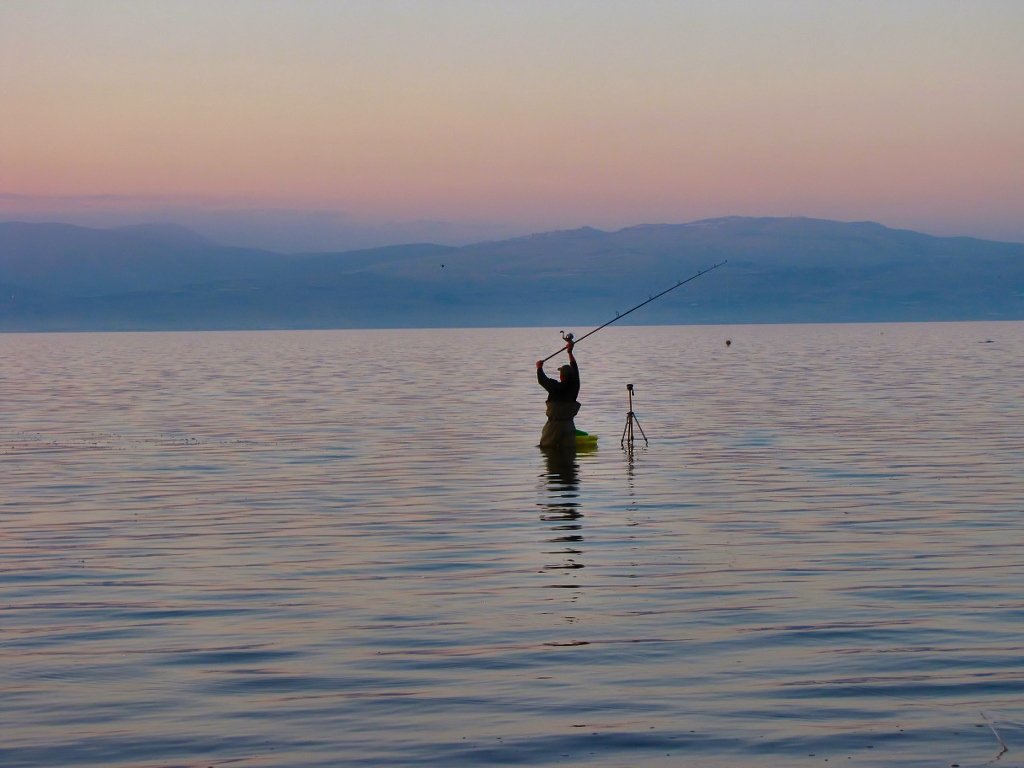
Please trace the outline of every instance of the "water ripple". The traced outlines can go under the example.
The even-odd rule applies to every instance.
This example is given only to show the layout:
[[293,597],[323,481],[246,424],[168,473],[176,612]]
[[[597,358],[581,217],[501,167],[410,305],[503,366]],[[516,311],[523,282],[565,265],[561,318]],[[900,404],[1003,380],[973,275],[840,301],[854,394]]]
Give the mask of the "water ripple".
[[[0,636],[4,766],[639,765],[810,765],[931,766],[1024,765],[1024,440],[1024,323],[608,329],[578,348],[584,382],[579,426],[601,436],[600,449],[565,459],[535,449],[544,410],[531,363],[557,337],[543,329],[250,333],[0,335]],[[636,383],[635,410],[652,442],[630,454],[619,450],[627,381]]]

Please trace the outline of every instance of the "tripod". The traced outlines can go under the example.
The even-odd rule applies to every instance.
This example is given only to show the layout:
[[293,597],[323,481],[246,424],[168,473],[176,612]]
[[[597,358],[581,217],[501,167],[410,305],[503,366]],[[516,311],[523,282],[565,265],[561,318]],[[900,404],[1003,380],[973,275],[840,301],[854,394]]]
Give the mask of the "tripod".
[[634,390],[633,384],[626,384],[629,400],[629,410],[626,418],[626,422],[620,442],[620,446],[632,451],[634,440],[634,423],[645,441],[645,446],[650,444],[633,410],[632,403],[633,392]]

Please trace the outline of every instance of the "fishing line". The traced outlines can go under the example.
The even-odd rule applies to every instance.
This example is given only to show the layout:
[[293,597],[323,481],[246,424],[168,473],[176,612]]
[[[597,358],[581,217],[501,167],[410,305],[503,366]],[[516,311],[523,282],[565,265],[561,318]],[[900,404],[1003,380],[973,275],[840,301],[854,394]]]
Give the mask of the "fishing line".
[[[563,340],[572,341],[577,344],[595,333],[625,317],[631,313],[689,282],[727,263],[726,260],[707,269],[699,271],[691,277],[681,281],[635,306],[623,313],[617,313],[614,318],[592,330],[574,341],[573,335],[562,332]],[[541,363],[546,362],[566,349],[563,347],[542,360]]]

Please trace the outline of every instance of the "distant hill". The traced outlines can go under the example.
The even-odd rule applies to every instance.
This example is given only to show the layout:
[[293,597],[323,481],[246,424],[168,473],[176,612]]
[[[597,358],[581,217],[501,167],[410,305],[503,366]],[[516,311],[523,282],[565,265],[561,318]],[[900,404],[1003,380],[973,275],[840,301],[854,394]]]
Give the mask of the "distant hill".
[[104,230],[61,224],[0,223],[0,284],[12,284],[58,296],[92,296],[144,291],[158,291],[228,280],[275,280],[310,275],[332,275],[349,272],[388,260],[398,260],[451,251],[445,246],[423,245],[389,247],[342,253],[301,254],[292,256],[262,250],[222,246],[176,225],[143,225]]
[[676,225],[643,225],[610,232],[585,228],[454,248],[426,243],[339,253],[291,254],[222,246],[179,227],[152,225],[105,230],[54,224],[0,223],[0,330],[78,330],[553,325],[577,328],[600,322],[705,267],[728,258],[729,264],[632,315],[630,321],[642,323],[824,322],[918,320],[1024,319],[1024,245],[965,238],[940,238],[872,223],[849,223],[801,218],[727,218]]

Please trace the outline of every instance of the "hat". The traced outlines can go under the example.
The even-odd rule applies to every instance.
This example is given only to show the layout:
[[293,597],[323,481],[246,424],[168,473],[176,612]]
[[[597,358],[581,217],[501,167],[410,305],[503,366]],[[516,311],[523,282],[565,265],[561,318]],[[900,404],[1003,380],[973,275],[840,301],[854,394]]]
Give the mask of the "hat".
[[560,373],[564,373],[566,374],[571,373],[572,369],[571,365],[566,364],[559,367],[558,370]]

